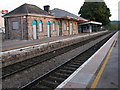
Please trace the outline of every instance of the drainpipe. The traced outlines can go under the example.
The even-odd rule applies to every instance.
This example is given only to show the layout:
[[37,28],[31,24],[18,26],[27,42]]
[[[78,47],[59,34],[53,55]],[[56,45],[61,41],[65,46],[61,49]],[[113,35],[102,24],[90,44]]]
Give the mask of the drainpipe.
[[22,36],[22,41],[23,39],[23,20],[21,15],[21,24]]
[[26,34],[27,32],[27,35],[25,34],[26,36],[26,38],[24,38],[28,40],[28,25],[27,19],[28,20],[26,15],[26,28],[27,31],[25,32]]

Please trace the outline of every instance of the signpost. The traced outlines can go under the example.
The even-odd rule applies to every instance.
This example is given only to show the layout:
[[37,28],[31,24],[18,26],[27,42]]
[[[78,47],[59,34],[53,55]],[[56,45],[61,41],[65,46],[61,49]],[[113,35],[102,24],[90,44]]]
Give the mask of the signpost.
[[8,10],[3,10],[2,9],[1,14],[7,14],[8,12]]

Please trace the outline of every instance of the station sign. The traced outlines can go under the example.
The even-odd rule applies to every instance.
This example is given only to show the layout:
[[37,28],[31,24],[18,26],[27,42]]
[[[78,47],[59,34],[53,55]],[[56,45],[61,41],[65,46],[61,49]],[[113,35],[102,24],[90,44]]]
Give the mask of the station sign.
[[1,14],[7,14],[8,12],[8,10],[3,10],[2,9]]

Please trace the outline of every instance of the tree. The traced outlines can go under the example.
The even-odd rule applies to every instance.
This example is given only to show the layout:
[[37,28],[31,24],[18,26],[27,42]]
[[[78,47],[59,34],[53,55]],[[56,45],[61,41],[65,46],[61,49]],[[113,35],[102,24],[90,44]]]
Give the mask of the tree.
[[111,21],[111,23],[110,24],[105,26],[106,29],[111,30],[120,30],[120,21]]
[[110,11],[110,10],[107,6],[103,0],[100,1],[102,2],[87,2],[87,0],[85,0],[85,1],[82,7],[81,7],[79,12],[77,13],[81,15],[79,16],[87,19],[93,21],[101,22],[104,26],[109,24],[110,22],[109,16],[110,17],[111,16]]

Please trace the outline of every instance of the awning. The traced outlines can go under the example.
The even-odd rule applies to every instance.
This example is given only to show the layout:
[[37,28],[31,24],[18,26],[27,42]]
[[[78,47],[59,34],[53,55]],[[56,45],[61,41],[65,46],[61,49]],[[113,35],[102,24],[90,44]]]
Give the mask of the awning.
[[102,23],[93,21],[90,21],[81,23],[79,24],[81,25],[91,24],[102,25]]

